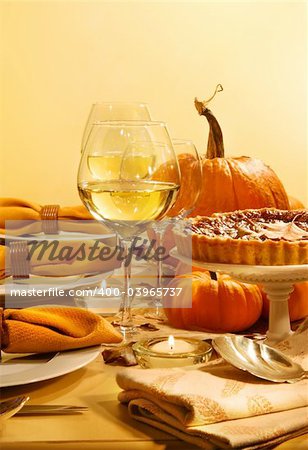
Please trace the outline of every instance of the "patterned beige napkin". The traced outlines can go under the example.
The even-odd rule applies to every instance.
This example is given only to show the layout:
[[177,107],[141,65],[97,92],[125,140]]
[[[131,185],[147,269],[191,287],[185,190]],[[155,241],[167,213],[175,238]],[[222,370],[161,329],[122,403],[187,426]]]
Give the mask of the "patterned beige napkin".
[[[220,359],[205,368],[197,370],[171,369],[149,369],[131,368],[123,370],[117,375],[117,382],[123,390],[119,395],[119,401],[127,404],[132,417],[168,432],[186,441],[210,450],[220,448],[236,448],[259,449],[268,447],[308,431],[308,410],[307,379],[293,384],[282,383],[278,384],[259,379],[247,373],[234,368]],[[289,339],[278,346],[307,369],[308,365],[308,356],[305,352],[305,347],[308,340],[308,321]]]

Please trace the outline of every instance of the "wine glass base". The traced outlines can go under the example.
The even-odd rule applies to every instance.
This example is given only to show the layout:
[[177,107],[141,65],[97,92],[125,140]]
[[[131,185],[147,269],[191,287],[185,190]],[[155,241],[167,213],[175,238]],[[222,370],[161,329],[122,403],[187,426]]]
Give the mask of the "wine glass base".
[[155,320],[162,321],[166,319],[166,317],[162,307],[157,307],[153,312],[153,310],[146,313],[144,315],[145,318],[153,319]]
[[123,337],[124,341],[128,341],[135,337],[138,332],[136,327],[132,326],[125,326],[121,325],[119,328],[119,330]]
[[152,300],[149,304],[149,308],[150,310],[144,314],[144,317],[147,318],[156,320],[161,321],[165,319],[166,319],[165,312],[164,314],[163,302],[162,298],[158,297]]

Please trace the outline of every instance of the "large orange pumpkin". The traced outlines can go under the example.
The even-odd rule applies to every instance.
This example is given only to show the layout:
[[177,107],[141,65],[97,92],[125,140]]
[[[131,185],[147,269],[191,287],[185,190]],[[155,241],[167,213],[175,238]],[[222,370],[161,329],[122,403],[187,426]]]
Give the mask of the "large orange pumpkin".
[[304,209],[305,207],[303,203],[295,197],[289,196],[288,199],[289,199],[290,209]]
[[[168,287],[182,289],[174,291],[179,294],[165,299],[165,311],[170,324],[177,328],[212,331],[219,332],[233,332],[247,329],[257,321],[261,314],[262,308],[262,297],[259,288],[255,285],[241,283],[233,280],[228,275],[218,274],[215,277],[208,272],[194,272],[192,273],[178,276],[173,279]],[[189,302],[190,298],[192,303],[190,308]]]
[[[290,320],[293,321],[299,320],[307,316],[308,316],[308,282],[304,282],[302,283],[298,283],[294,285],[294,289],[290,296],[288,304],[289,304],[289,310]],[[262,315],[265,319],[269,317],[269,302],[265,293],[261,287],[261,291],[263,299],[263,306]]]
[[[275,207],[281,209],[289,209],[289,204],[288,197],[281,182],[273,170],[260,160],[246,156],[236,157],[225,157],[223,138],[222,132],[218,122],[211,111],[206,107],[209,101],[201,102],[196,99],[195,104],[196,108],[200,115],[205,116],[209,124],[209,134],[206,157],[203,160],[203,181],[202,190],[195,209],[192,215],[210,215],[215,212],[225,212],[242,209],[269,207]],[[219,84],[215,92],[223,89]]]

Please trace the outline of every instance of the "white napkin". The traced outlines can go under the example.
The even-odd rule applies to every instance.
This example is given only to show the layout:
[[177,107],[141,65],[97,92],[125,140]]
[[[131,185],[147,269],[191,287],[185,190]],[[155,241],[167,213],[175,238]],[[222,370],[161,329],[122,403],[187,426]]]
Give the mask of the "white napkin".
[[[119,395],[119,400],[128,405],[129,413],[136,419],[168,432],[186,441],[210,450],[218,448],[244,448],[251,449],[268,447],[308,431],[308,381],[304,380],[293,384],[267,382],[237,369],[222,361],[218,360],[200,370],[170,369],[149,369],[131,368],[123,370],[117,375],[117,382],[123,390]],[[308,340],[308,321],[303,324],[298,332],[289,339],[279,344],[279,348],[308,369],[308,355],[304,349]]]

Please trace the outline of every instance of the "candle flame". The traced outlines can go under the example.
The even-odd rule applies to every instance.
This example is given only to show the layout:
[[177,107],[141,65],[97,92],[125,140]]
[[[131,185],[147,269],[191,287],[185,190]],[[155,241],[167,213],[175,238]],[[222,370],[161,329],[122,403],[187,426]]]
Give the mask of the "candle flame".
[[175,340],[173,335],[170,335],[168,339],[168,345],[171,352],[174,348],[175,344]]

